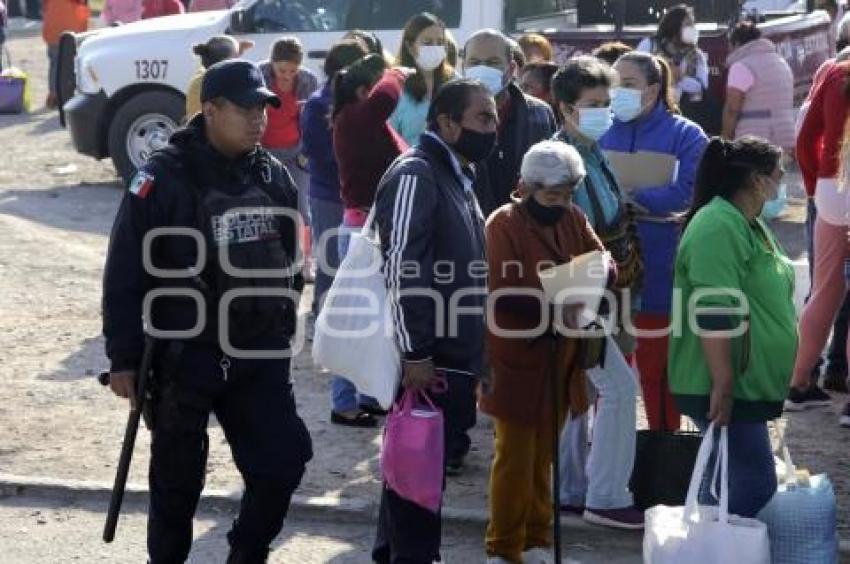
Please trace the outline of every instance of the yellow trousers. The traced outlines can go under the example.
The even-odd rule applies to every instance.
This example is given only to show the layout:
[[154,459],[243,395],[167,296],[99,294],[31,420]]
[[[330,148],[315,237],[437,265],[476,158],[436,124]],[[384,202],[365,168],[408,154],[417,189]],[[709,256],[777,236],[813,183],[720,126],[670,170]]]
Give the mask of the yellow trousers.
[[[513,563],[521,564],[521,552],[538,547],[547,548],[552,546],[552,528],[553,522],[551,480],[552,452],[552,433],[551,424],[548,420],[535,426],[526,426],[496,419],[494,457],[491,469],[489,491],[490,520],[487,529],[485,543],[488,556],[499,556]],[[563,414],[558,427],[563,428]]]

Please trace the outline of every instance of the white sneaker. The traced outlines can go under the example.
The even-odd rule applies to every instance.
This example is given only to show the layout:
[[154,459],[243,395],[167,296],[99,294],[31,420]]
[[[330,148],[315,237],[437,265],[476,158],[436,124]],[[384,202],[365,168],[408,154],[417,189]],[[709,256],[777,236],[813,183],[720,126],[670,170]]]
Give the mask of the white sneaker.
[[510,564],[510,561],[507,560],[501,557],[495,556],[493,557],[488,557],[486,563],[489,564]]
[[850,402],[848,402],[843,409],[840,418],[840,426],[846,428],[850,428]]
[[541,547],[537,547],[526,551],[522,553],[522,564],[552,564],[553,562],[552,549],[545,549]]
[[[522,555],[522,564],[553,564],[554,558],[553,559],[552,549],[546,549],[541,547],[537,547],[524,552]],[[580,561],[569,558],[562,558],[562,564],[581,564]]]
[[16,31],[25,29],[27,24],[27,20],[22,17],[9,17],[7,21],[7,29],[10,31]]

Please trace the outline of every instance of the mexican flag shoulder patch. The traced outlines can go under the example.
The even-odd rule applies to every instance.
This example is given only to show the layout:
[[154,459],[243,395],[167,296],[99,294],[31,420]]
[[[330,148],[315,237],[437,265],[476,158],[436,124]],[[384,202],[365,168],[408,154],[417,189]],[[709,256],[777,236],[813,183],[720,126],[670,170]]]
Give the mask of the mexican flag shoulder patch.
[[137,172],[130,184],[129,191],[140,199],[146,198],[152,190],[154,183],[154,176],[148,172],[142,169]]

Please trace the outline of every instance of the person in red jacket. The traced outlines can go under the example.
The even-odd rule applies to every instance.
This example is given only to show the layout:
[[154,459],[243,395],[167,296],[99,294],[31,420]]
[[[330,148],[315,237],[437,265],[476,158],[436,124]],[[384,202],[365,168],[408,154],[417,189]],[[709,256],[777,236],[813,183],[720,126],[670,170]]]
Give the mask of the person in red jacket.
[[[332,120],[334,153],[338,162],[341,198],[344,206],[343,222],[338,239],[340,263],[347,253],[350,234],[361,229],[374,202],[379,181],[392,162],[408,148],[407,142],[389,125],[388,120],[395,110],[402,93],[404,83],[413,70],[399,68],[388,70],[385,59],[377,54],[370,54],[338,73],[334,80]],[[373,398],[361,397],[358,401],[356,388],[347,380],[337,377],[332,380],[332,406],[331,421],[336,424],[360,427],[374,427],[376,422],[373,416],[382,412]]]
[[143,0],[143,6],[142,19],[147,19],[170,15],[181,14],[186,11],[180,0]]
[[814,271],[810,298],[803,310],[800,320],[800,344],[794,370],[791,390],[785,409],[797,410],[815,406],[830,405],[830,397],[811,381],[811,373],[819,360],[838,312],[846,294],[845,270],[850,253],[847,242],[849,205],[847,188],[839,178],[841,148],[845,140],[849,101],[846,92],[850,70],[850,63],[839,63],[823,71],[811,92],[809,107],[801,126],[797,142],[797,155],[807,195],[814,198],[816,213],[814,228]]
[[47,46],[49,64],[48,71],[48,95],[45,106],[49,109],[56,109],[58,102],[58,84],[57,65],[59,40],[64,32],[82,32],[87,30],[90,11],[85,0],[46,0],[43,7],[43,17],[42,36]]

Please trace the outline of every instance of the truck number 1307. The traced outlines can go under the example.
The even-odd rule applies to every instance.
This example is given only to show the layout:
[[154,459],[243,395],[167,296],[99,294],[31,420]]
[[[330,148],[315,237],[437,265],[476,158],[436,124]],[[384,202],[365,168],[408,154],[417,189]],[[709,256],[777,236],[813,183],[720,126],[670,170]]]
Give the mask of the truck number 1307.
[[168,67],[168,60],[137,60],[135,62],[136,76],[137,80],[163,80],[166,78]]

